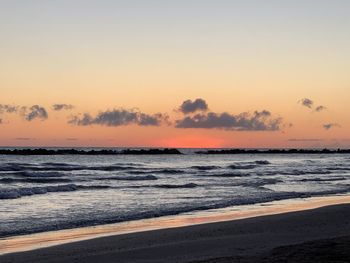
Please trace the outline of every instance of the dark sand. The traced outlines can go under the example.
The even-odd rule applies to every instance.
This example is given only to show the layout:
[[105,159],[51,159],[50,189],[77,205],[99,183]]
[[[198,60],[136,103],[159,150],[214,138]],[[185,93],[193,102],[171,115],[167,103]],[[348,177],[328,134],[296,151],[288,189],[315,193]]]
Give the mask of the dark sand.
[[99,238],[26,252],[5,255],[0,257],[0,263],[13,262],[209,262],[302,262],[350,262],[350,204],[331,206],[310,210],[217,223],[213,223],[193,226],[144,232]]

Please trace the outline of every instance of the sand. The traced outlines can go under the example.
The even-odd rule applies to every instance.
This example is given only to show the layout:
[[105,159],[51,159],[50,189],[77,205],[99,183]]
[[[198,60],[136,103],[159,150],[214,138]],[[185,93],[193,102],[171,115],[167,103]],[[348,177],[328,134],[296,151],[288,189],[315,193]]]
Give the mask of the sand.
[[350,230],[350,204],[344,204],[324,207],[310,210],[222,222],[159,230],[104,237],[19,253],[8,254],[0,257],[0,263],[13,262],[350,262],[348,253]]

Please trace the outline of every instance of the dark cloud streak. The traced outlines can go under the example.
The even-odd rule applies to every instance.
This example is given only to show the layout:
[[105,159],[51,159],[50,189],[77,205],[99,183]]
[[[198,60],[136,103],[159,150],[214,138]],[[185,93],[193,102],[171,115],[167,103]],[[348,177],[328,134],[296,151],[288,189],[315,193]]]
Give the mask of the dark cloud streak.
[[69,122],[71,124],[81,126],[99,125],[106,126],[114,127],[127,125],[134,124],[141,126],[160,126],[164,122],[168,122],[168,115],[159,113],[151,115],[140,112],[135,110],[117,109],[113,109],[98,113],[95,117],[91,116],[89,113],[85,113],[81,116],[73,116]]
[[71,110],[74,109],[74,106],[70,104],[54,104],[53,106],[52,104],[52,109],[55,111],[67,110]]

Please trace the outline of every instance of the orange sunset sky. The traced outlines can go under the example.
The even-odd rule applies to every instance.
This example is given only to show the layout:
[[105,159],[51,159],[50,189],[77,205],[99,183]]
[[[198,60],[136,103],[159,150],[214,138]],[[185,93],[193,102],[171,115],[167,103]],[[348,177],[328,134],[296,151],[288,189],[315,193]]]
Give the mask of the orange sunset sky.
[[350,1],[342,0],[307,0],[281,1],[273,0],[211,1],[207,0],[149,1],[73,1],[5,0],[0,2],[0,146],[111,146],[183,147],[350,147],[350,15]]

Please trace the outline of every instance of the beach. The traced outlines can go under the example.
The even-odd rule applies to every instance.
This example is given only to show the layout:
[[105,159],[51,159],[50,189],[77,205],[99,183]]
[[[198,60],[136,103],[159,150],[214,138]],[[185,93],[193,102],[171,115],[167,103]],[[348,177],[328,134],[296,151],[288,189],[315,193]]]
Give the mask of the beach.
[[0,263],[233,263],[350,263],[350,44],[350,1],[240,0],[115,1],[25,0],[20,1],[0,0],[0,256]]
[[[229,221],[158,230],[111,236],[76,242],[40,249],[19,253],[8,254],[0,257],[0,262],[84,262],[284,262],[287,257],[293,260],[287,262],[349,262],[349,257],[346,248],[349,243],[350,229],[350,204],[340,204],[315,209]],[[323,255],[325,259],[315,259]],[[329,259],[332,255],[338,259]]]

